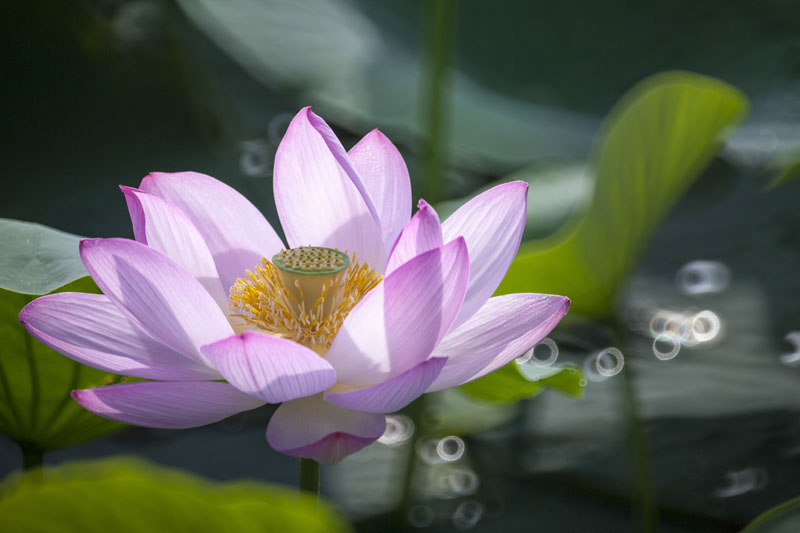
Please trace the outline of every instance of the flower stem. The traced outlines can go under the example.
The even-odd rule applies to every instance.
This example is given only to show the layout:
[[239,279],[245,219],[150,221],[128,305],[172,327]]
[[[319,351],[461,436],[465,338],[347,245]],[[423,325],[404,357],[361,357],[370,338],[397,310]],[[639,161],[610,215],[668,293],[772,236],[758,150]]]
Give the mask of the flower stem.
[[318,497],[320,492],[320,464],[316,461],[312,459],[301,458],[299,466],[299,489]]
[[427,51],[427,60],[424,66],[421,102],[423,132],[429,137],[422,152],[427,182],[426,198],[429,203],[439,202],[442,163],[445,156],[448,112],[446,93],[449,83],[448,67],[451,59],[455,30],[456,9],[454,0],[434,0],[423,4],[426,8],[423,51]]
[[[638,505],[638,512],[641,523],[641,531],[648,533],[657,533],[659,529],[659,520],[653,483],[653,477],[646,433],[641,417],[635,384],[635,373],[630,361],[626,361],[620,374],[621,392],[625,410],[632,465],[636,479],[637,490],[635,499]],[[618,342],[624,348],[626,343],[624,327],[618,319],[614,325],[614,332]]]
[[421,436],[425,434],[425,430],[422,418],[428,399],[428,394],[423,394],[406,407],[404,413],[411,419],[414,429],[414,433],[408,445],[407,461],[404,473],[402,487],[401,500],[398,509],[402,519],[405,523],[406,517],[406,513],[410,507],[413,497],[412,483],[414,478],[416,461],[416,449],[414,443]]
[[44,452],[36,446],[26,442],[19,442],[18,445],[22,453],[23,459],[23,469],[26,471],[30,471],[42,467],[43,463]]

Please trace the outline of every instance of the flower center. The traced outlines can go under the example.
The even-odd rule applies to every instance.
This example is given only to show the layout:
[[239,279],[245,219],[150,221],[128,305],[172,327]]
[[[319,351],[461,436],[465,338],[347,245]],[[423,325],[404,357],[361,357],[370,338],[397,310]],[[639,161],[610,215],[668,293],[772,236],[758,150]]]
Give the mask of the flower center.
[[347,254],[333,249],[318,247],[301,247],[282,251],[274,256],[271,263],[264,257],[253,271],[248,270],[246,278],[239,278],[230,290],[230,301],[236,312],[234,316],[271,334],[291,339],[312,349],[322,356],[326,353],[347,315],[364,296],[381,281],[382,277],[366,264],[360,265],[353,256],[352,262]]

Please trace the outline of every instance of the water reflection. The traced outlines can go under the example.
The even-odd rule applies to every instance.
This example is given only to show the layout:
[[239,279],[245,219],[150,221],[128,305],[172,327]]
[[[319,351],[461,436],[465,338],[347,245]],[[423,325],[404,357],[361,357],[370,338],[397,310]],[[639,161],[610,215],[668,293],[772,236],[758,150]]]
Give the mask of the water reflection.
[[266,177],[271,176],[274,156],[274,150],[266,140],[262,139],[243,140],[239,145],[241,150],[239,161],[239,167],[242,173],[251,177]]
[[650,335],[655,338],[666,335],[674,337],[681,343],[688,342],[692,342],[692,317],[685,313],[679,313],[662,309],[655,312],[651,318],[649,324],[649,329]]
[[726,265],[717,261],[697,260],[688,263],[679,269],[676,275],[675,281],[677,286],[680,291],[687,295],[694,296],[722,292],[728,287],[731,278],[730,271]]
[[[675,358],[682,347],[692,348],[703,345],[708,346],[720,340],[723,332],[723,323],[719,316],[714,311],[707,309],[699,311],[688,309],[680,312],[664,309],[658,309],[630,308],[626,314],[626,321],[631,329],[644,332],[654,339],[652,349],[655,356],[661,360],[669,360]],[[646,316],[650,316],[646,328],[644,325]]]
[[275,115],[269,122],[267,130],[269,143],[276,147],[279,145],[289,125],[295,114],[288,112],[283,112]]
[[479,486],[479,477],[473,470],[461,468],[453,468],[444,478],[450,490],[457,495],[470,495],[475,493]]
[[601,382],[618,374],[622,369],[624,365],[624,357],[621,351],[615,347],[609,347],[587,357],[584,361],[583,366],[584,376],[590,381],[597,382]]
[[383,435],[377,441],[389,447],[395,447],[404,444],[413,436],[414,430],[414,423],[410,418],[404,415],[388,415],[386,418],[386,428]]
[[695,314],[691,321],[692,326],[691,330],[693,338],[699,343],[705,343],[713,341],[719,335],[721,328],[721,322],[718,316],[713,311],[705,310]]
[[483,513],[483,505],[479,502],[475,500],[467,500],[458,506],[452,516],[452,523],[455,528],[462,531],[468,530],[474,527],[480,519]]
[[750,467],[739,471],[732,471],[725,473],[724,478],[725,482],[723,486],[715,490],[714,493],[718,498],[726,498],[743,495],[749,492],[763,488],[766,484],[768,480],[768,476],[765,470],[761,468]]
[[435,513],[429,506],[423,505],[415,505],[409,509],[407,516],[409,522],[413,527],[420,528],[426,527],[432,524],[435,517]]
[[462,439],[456,436],[447,436],[439,440],[436,446],[436,450],[437,454],[443,461],[450,462],[456,461],[462,457],[466,449],[466,445]]
[[293,113],[283,112],[277,114],[271,118],[268,124],[266,138],[256,138],[243,141],[239,143],[240,154],[239,159],[239,167],[241,172],[247,176],[254,177],[267,177],[272,176],[275,153],[293,117]]
[[657,359],[664,361],[670,360],[677,356],[680,350],[681,342],[676,335],[669,333],[664,333],[655,338],[652,345],[652,350]]
[[784,338],[785,341],[793,345],[794,351],[790,353],[782,354],[780,357],[781,363],[792,366],[800,364],[800,331],[794,331],[787,334]]
[[[515,360],[520,365],[525,364],[529,362],[539,367],[546,367],[550,366],[556,362],[559,353],[557,344],[551,338],[544,338],[542,341]],[[542,358],[541,356],[537,356],[537,351],[547,353],[547,358]],[[544,349],[540,348],[542,345]]]
[[437,449],[439,440],[435,439],[421,439],[416,442],[415,447],[416,453],[420,460],[429,465],[435,465],[445,462],[439,455]]
[[610,377],[616,375],[622,370],[624,363],[624,358],[622,352],[618,349],[614,347],[608,347],[597,354],[595,364],[598,374],[605,377]]

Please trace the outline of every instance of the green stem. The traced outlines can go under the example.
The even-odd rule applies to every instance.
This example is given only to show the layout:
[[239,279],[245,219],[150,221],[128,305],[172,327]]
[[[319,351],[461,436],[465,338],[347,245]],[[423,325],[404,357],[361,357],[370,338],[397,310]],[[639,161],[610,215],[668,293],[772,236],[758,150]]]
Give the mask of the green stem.
[[2,362],[2,354],[0,354],[0,388],[3,392],[2,396],[6,398],[6,402],[11,413],[16,423],[16,428],[19,432],[24,434],[25,428],[20,414],[17,408],[16,401],[11,389],[7,375]]
[[44,452],[39,448],[29,443],[17,443],[23,455],[23,469],[27,471],[39,468],[43,466]]
[[31,384],[30,424],[29,434],[32,435],[36,433],[38,415],[39,411],[40,396],[39,375],[36,360],[33,353],[32,337],[29,335],[25,335],[26,356],[30,370]]
[[452,53],[456,13],[454,0],[433,0],[422,5],[426,7],[426,25],[424,49],[428,50],[422,87],[421,102],[423,131],[428,139],[423,151],[423,158],[427,183],[426,200],[432,204],[439,201],[440,191],[441,171],[446,144],[446,127],[448,111],[446,104],[445,91],[449,82],[448,67]]
[[405,514],[410,507],[413,497],[412,485],[415,473],[416,457],[416,448],[414,444],[425,432],[422,416],[426,409],[428,396],[424,394],[409,404],[403,412],[412,422],[414,429],[414,433],[411,438],[408,445],[406,466],[403,477],[401,499],[398,509],[402,516],[402,520],[406,521]]
[[318,497],[320,493],[320,465],[316,460],[301,458],[299,466],[299,489],[309,493]]
[[[636,494],[634,498],[637,502],[642,531],[646,533],[657,533],[659,529],[659,521],[655,495],[649,450],[645,428],[641,420],[635,384],[635,372],[629,360],[623,367],[620,373],[621,392],[626,416],[626,422],[633,468],[636,479]],[[624,328],[618,320],[614,326],[615,336],[622,347],[626,347]]]

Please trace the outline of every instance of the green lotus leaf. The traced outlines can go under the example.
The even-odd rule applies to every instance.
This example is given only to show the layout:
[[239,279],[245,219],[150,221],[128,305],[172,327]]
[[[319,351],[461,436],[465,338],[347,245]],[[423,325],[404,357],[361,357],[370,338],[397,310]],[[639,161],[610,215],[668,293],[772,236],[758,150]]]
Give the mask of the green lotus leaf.
[[513,362],[482,378],[461,386],[460,390],[473,397],[492,402],[502,404],[510,403],[537,395],[547,388],[553,389],[573,397],[581,397],[586,382],[582,374],[578,369],[571,366],[560,366],[538,367],[530,363],[522,365]]
[[755,518],[741,533],[795,533],[800,530],[800,498],[795,498],[770,509]]
[[572,299],[571,312],[592,317],[604,317],[610,314],[621,287],[644,251],[653,233],[671,208],[717,152],[730,128],[745,116],[748,107],[746,99],[738,90],[718,80],[690,73],[672,72],[654,76],[640,83],[618,103],[607,119],[598,143],[593,163],[596,184],[590,206],[580,219],[550,238],[524,243],[497,293],[536,292],[566,295]]
[[[498,294],[534,292],[564,295],[572,299],[570,313],[599,318],[607,317],[612,311],[620,288],[634,267],[662,219],[717,152],[730,128],[745,116],[748,105],[743,95],[731,86],[712,78],[683,72],[670,72],[654,76],[640,83],[618,103],[607,119],[598,143],[593,165],[596,182],[591,203],[578,219],[549,238],[524,243],[498,290]],[[502,398],[522,398],[526,389],[535,393],[539,390],[522,378],[512,362],[498,377],[496,372],[463,388],[468,392],[475,391]],[[492,386],[505,389],[491,393]]]
[[38,224],[7,219],[0,219],[0,288],[19,293],[40,295],[48,293],[66,284],[88,275],[79,255],[79,242],[81,237],[60,231]]
[[348,531],[348,527],[340,515],[329,506],[297,491],[254,482],[214,483],[194,475],[150,464],[137,459],[116,458],[90,462],[82,462],[47,468],[45,472],[35,471],[13,477],[0,485],[0,531],[27,533],[50,531],[64,533],[122,533],[190,531],[196,533],[218,533],[231,532],[322,533]]
[[[87,388],[118,381],[120,377],[82,365],[58,353],[34,339],[18,321],[18,312],[36,296],[0,289],[0,433],[24,447],[40,452],[69,446],[101,436],[125,426],[97,416],[85,410],[70,398],[70,391],[77,388]],[[99,292],[93,281],[87,277],[68,283],[54,292]]]

